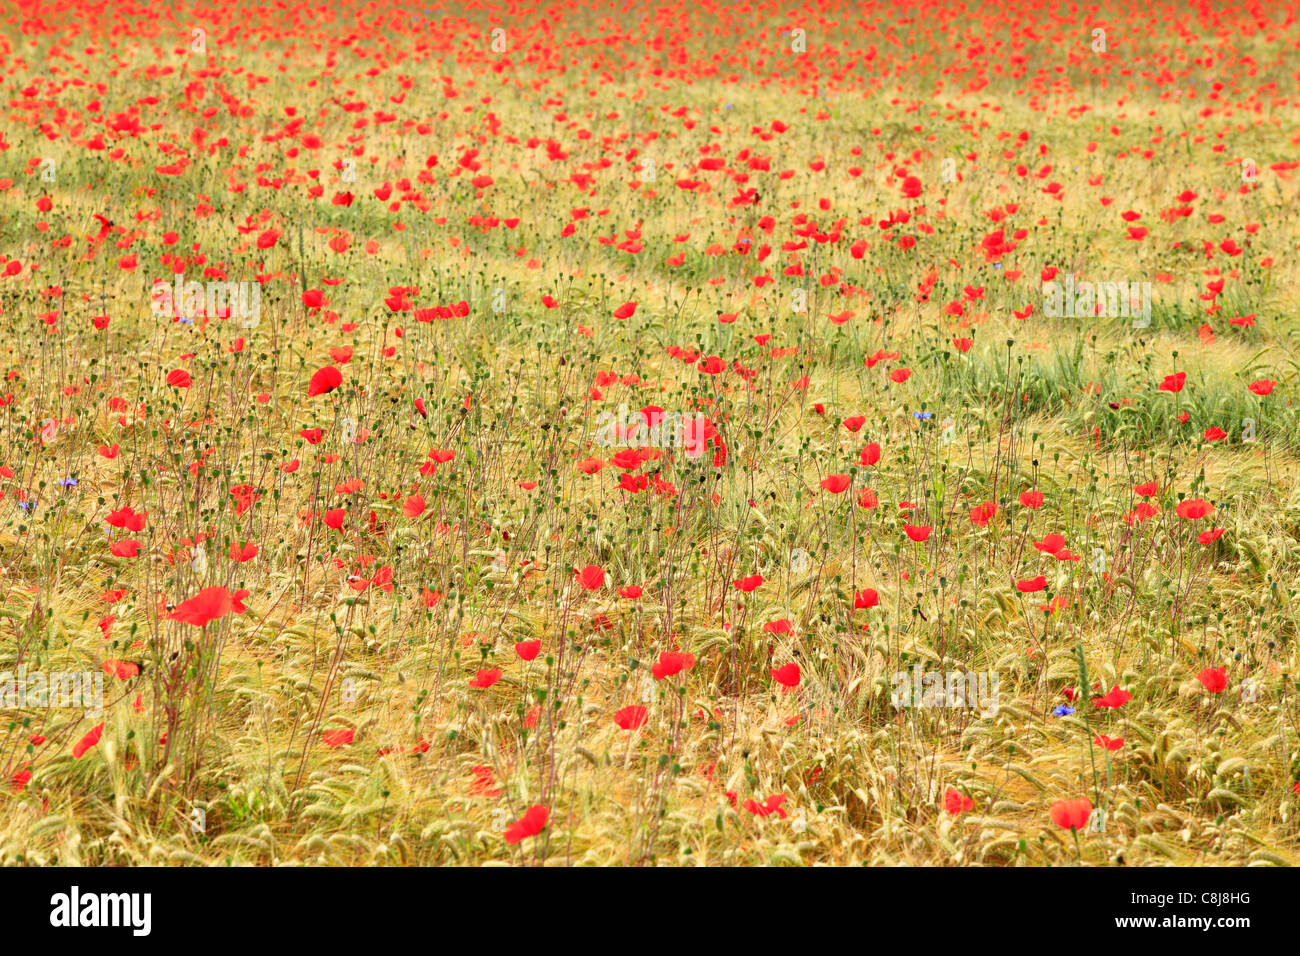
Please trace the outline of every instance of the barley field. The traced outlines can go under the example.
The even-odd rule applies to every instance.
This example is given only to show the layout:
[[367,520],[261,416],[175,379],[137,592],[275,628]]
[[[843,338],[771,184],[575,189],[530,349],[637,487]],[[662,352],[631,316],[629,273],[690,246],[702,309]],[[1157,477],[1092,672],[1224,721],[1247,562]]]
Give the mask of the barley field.
[[13,5],[0,19],[0,863],[7,865],[1047,866],[1291,866],[1300,856],[1300,407],[1300,85],[1300,20],[1285,2],[1218,9],[1167,2],[813,3],[232,3]]

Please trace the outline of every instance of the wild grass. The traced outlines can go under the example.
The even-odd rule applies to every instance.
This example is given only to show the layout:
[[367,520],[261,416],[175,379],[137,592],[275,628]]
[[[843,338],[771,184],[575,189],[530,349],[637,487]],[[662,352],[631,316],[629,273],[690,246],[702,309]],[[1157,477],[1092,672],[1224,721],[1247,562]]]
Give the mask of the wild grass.
[[[436,69],[465,94],[451,101],[426,73],[393,111],[437,126],[430,138],[396,124],[349,144],[353,120],[330,97],[384,102],[400,88],[346,51],[344,94],[320,85],[321,53],[285,50],[283,73],[261,62],[276,41],[213,55],[271,75],[246,118],[221,108],[205,128],[247,151],[196,149],[182,177],[159,174],[147,144],[186,142],[196,117],[178,104],[198,65],[179,52],[156,59],[178,71],[160,90],[141,39],[112,91],[116,108],[161,125],[116,160],[46,136],[12,109],[4,126],[10,167],[47,154],[59,164],[54,184],[24,167],[0,196],[0,231],[25,271],[0,286],[6,336],[0,434],[0,670],[100,670],[105,659],[139,662],[139,677],[106,677],[102,740],[79,758],[72,747],[96,721],[73,709],[8,708],[0,719],[0,780],[30,769],[30,782],[0,791],[0,863],[38,865],[849,865],[1293,865],[1300,836],[1296,586],[1300,563],[1295,182],[1264,170],[1295,151],[1272,118],[1235,122],[1145,87],[1118,100],[1075,62],[1069,75],[1091,112],[1039,111],[1010,76],[975,94],[934,94],[920,76],[823,100],[708,78],[674,84],[621,76],[585,89],[566,79],[567,106],[485,83],[485,65],[449,56]],[[638,468],[672,487],[623,492],[594,420],[620,403],[708,413],[726,445],[725,462],[672,450]],[[160,322],[149,305],[168,252],[240,282],[268,276],[256,328],[215,317]],[[1099,281],[1119,276],[1157,283],[1153,325],[1043,317],[1039,275],[1048,265]],[[998,710],[893,706],[890,679],[912,667],[1000,675]],[[247,609],[199,628],[171,619],[168,607],[214,585],[248,590]],[[114,557],[103,518],[126,504],[149,515],[138,558]],[[743,147],[773,162],[743,185],[693,166],[713,143],[730,165]],[[1105,830],[1073,836],[1051,822],[1052,803],[1079,796],[1106,812]],[[1219,132],[1263,171],[1246,194],[1231,158],[1168,132]],[[424,322],[384,304],[392,286],[416,287],[415,308],[468,302],[469,316]],[[285,156],[286,106],[314,120],[326,149]],[[481,193],[450,171],[466,147],[480,148],[496,184]],[[842,218],[844,239],[788,252],[803,212],[822,232]],[[502,831],[535,803],[550,810],[542,833],[510,845]],[[1027,230],[1016,251],[987,263],[979,243],[994,228]],[[83,111],[96,90],[57,83],[36,98]],[[924,195],[903,200],[892,169],[912,153]],[[405,178],[422,194],[393,212],[372,191]],[[673,649],[695,655],[690,670],[656,681],[650,667]],[[916,246],[902,250],[878,223],[903,208]],[[343,387],[309,399],[312,372],[337,363]],[[1060,563],[1031,545],[1054,531],[1082,561]],[[716,377],[668,353],[671,346],[726,360]],[[1198,193],[1195,218],[1159,220],[1183,189]],[[1143,482],[1156,482],[1157,516],[1130,522]],[[1214,314],[1201,298],[1213,267],[1230,280]],[[1148,241],[1125,241],[1122,209],[1142,211]],[[1182,520],[1174,509],[1190,497],[1214,503],[1210,519]],[[634,148],[658,160],[658,179],[637,186]],[[620,730],[614,715],[631,704],[648,708],[644,727]],[[763,263],[732,250],[741,235],[774,250]],[[632,254],[598,239],[639,231],[645,248]],[[786,694],[770,672],[795,661],[800,687]],[[1210,694],[1196,675],[1226,666],[1227,690]],[[969,286],[985,288],[957,317],[942,310]],[[199,103],[220,106],[226,82],[207,77]],[[1133,696],[1119,709],[1090,703],[1117,685]],[[603,567],[603,588],[581,589],[574,570]],[[768,142],[749,132],[781,117],[792,128]],[[568,158],[551,162],[528,138],[561,142]],[[758,184],[759,206],[728,206],[737,189]],[[468,217],[520,218],[517,228],[477,228]],[[1229,237],[1246,249],[1240,258],[1202,250]],[[785,817],[745,809],[781,793]],[[975,801],[963,814],[944,810],[950,788]],[[260,497],[240,513],[231,491],[247,484]],[[1020,162],[1056,167],[1045,179],[1014,173]],[[876,589],[880,606],[854,610],[855,592]],[[944,156],[959,158],[960,182],[940,179]],[[283,235],[265,252],[250,244],[272,225]],[[565,181],[587,163],[595,194]],[[352,585],[387,567],[394,587]],[[514,644],[541,640],[536,661],[519,660]],[[1261,84],[1287,75],[1261,53]],[[853,479],[842,495],[820,487],[832,473]],[[489,667],[504,673],[489,689],[468,682]],[[1022,594],[1015,582],[1043,574],[1046,590]],[[903,524],[933,526],[925,543],[909,541]],[[7,79],[14,97],[44,62]],[[1157,389],[1175,371],[1188,373],[1181,393]],[[331,508],[347,509],[340,531],[318,521]],[[250,563],[226,555],[248,541],[260,547]],[[969,513],[986,501],[999,507],[983,527]],[[935,119],[962,108],[979,129]],[[125,229],[100,240],[96,212]],[[684,177],[709,180],[709,193],[676,188]],[[191,372],[188,389],[165,384],[174,368]],[[432,448],[456,455],[422,474]],[[428,504],[417,518],[402,509],[415,492]],[[858,458],[869,441],[883,448],[877,465]],[[306,289],[325,292],[323,310],[304,306]],[[660,108],[686,106],[691,129]],[[470,93],[493,101],[462,113]],[[355,183],[335,162],[356,158]]]

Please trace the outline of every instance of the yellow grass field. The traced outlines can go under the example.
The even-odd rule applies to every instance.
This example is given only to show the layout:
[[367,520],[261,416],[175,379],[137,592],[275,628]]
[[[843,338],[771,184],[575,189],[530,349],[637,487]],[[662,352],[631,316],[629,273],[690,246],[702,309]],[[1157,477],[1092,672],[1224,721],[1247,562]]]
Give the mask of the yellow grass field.
[[17,5],[0,18],[0,783],[0,865],[1289,866],[1300,860],[1300,693],[1296,605],[1300,574],[1300,123],[1300,21],[1282,2],[1226,11],[1107,1],[1092,11],[1014,0],[967,9],[944,3],[696,4],[265,4],[246,1],[181,8]]

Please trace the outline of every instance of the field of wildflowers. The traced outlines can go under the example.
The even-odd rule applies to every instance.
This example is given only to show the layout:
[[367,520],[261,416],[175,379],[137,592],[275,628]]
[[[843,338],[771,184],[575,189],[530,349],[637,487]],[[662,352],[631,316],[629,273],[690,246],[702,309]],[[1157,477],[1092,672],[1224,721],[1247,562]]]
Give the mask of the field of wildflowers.
[[1300,836],[1300,407],[1300,102],[1300,21],[1292,4],[949,2],[359,3],[48,4],[19,0],[0,15],[0,865],[809,865],[1292,865]]

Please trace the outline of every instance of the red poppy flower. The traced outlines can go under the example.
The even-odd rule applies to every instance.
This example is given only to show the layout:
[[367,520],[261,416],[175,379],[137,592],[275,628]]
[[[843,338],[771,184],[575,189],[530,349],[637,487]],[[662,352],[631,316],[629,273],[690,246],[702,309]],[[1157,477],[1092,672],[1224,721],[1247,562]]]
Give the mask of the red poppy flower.
[[648,720],[648,712],[646,707],[641,705],[629,705],[616,712],[614,716],[615,723],[623,730],[631,730],[636,729],[646,724]]
[[515,643],[515,650],[519,658],[525,661],[532,661],[537,657],[540,651],[542,643],[540,639],[536,639]]
[[1086,797],[1072,800],[1058,800],[1052,804],[1050,812],[1053,822],[1065,829],[1076,830],[1082,830],[1090,817],[1093,809],[1091,802]]
[[576,572],[581,586],[584,590],[593,591],[600,588],[604,585],[605,577],[605,573],[603,569],[594,565],[588,565],[580,571]]
[[933,529],[931,526],[919,526],[908,524],[904,524],[904,530],[908,538],[917,543],[926,541]]
[[880,604],[878,593],[875,589],[870,588],[866,588],[855,593],[854,606],[855,609],[867,609],[875,607]]
[[774,680],[788,690],[793,690],[801,683],[801,672],[798,663],[790,662],[778,668],[772,669],[770,672]]
[[136,662],[111,659],[103,661],[103,673],[125,680],[138,676],[140,672],[140,665]]
[[1197,679],[1208,692],[1215,694],[1222,693],[1227,687],[1227,667],[1221,667],[1217,668],[1205,668],[1197,675]]
[[509,825],[504,832],[504,839],[507,844],[516,844],[526,838],[539,834],[545,827],[549,817],[549,811],[544,805],[538,804],[530,807],[519,820]]
[[[495,797],[500,795],[501,790],[492,787],[494,774],[491,768],[485,765],[477,765],[471,768],[471,772],[475,778],[470,787],[470,794],[478,796]],[[427,745],[420,751],[424,753],[427,749]]]
[[257,555],[259,550],[258,545],[252,542],[245,543],[242,547],[236,542],[232,542],[229,555],[232,560],[242,563],[254,559]]
[[758,588],[763,583],[764,579],[760,574],[755,574],[733,582],[734,586],[738,589],[744,592],[751,592]]
[[1120,688],[1116,684],[1111,691],[1102,697],[1092,698],[1092,703],[1098,707],[1107,708],[1117,708],[1123,705],[1132,699],[1132,695],[1128,692]]
[[478,671],[474,677],[469,680],[469,687],[480,689],[487,689],[494,685],[502,676],[502,671],[499,669],[484,669]]
[[849,487],[851,480],[847,474],[832,474],[821,480],[820,484],[822,488],[834,494],[842,493]]
[[201,590],[197,594],[178,605],[170,616],[170,619],[201,627],[214,620],[220,619],[232,613],[244,613],[243,599],[249,596],[249,590],[240,590],[232,593],[222,586],[213,586]]
[[944,798],[944,808],[950,814],[957,815],[974,808],[974,802],[971,798],[952,787],[946,790]]
[[1186,379],[1186,372],[1179,372],[1165,376],[1157,389],[1174,393],[1182,392]]
[[652,667],[652,673],[655,678],[661,680],[679,673],[685,670],[689,670],[695,664],[695,656],[689,653],[668,651],[660,654],[659,658]]
[[1215,510],[1213,505],[1202,499],[1187,499],[1178,503],[1174,511],[1178,516],[1188,520],[1196,520],[1213,514]]
[[641,464],[643,459],[638,449],[629,448],[616,453],[610,460],[610,464],[625,471],[632,471],[637,469]]
[[105,724],[101,722],[84,735],[73,748],[73,754],[74,758],[79,759],[91,748],[95,746],[101,739]]
[[1133,511],[1125,515],[1125,522],[1131,526],[1135,523],[1140,523],[1160,514],[1160,510],[1158,506],[1145,502],[1139,502]]
[[1063,535],[1053,533],[1045,536],[1041,542],[1032,542],[1032,546],[1036,549],[1045,553],[1054,555],[1066,547],[1066,540]]
[[342,382],[342,373],[336,366],[328,366],[318,370],[311,378],[308,389],[308,397],[315,397],[329,392],[341,386]]
[[242,515],[256,502],[262,498],[260,494],[254,490],[253,485],[244,484],[230,488],[230,493],[236,500],[236,515]]
[[124,507],[109,514],[104,520],[111,526],[135,532],[139,532],[144,529],[147,518],[147,513],[138,513],[129,507]]
[[355,735],[355,729],[340,729],[326,732],[322,734],[322,739],[324,743],[331,747],[337,747],[353,743]]
[[747,799],[743,805],[744,809],[757,816],[764,817],[769,816],[775,813],[782,819],[789,817],[781,805],[787,800],[787,796],[783,794],[773,794],[761,803],[753,799]]

